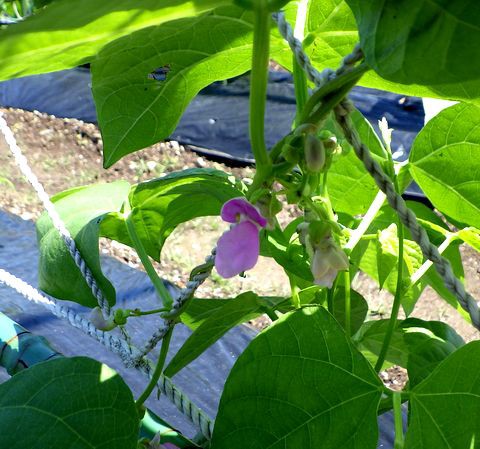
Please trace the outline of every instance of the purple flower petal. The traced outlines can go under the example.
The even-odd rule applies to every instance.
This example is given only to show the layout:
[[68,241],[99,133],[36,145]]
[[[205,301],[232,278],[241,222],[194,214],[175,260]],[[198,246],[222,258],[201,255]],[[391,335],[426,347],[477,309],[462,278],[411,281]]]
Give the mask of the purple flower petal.
[[231,223],[236,223],[238,215],[243,215],[247,217],[251,220],[258,224],[259,226],[264,227],[267,225],[267,221],[254,206],[250,203],[243,197],[238,197],[240,198],[235,198],[228,201],[223,205],[221,212],[221,216],[224,221]]
[[258,259],[259,251],[259,231],[255,224],[248,221],[243,221],[222,235],[218,241],[215,259],[215,266],[219,274],[225,278],[229,278],[254,267]]

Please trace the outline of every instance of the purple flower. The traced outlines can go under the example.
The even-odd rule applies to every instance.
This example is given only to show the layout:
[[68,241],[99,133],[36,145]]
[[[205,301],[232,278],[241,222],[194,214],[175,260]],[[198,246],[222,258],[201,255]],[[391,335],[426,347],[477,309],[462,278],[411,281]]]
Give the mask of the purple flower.
[[215,260],[215,266],[219,274],[225,278],[229,278],[254,267],[258,259],[260,242],[259,241],[259,230],[267,225],[267,221],[260,213],[257,209],[244,198],[240,197],[229,200],[222,206],[221,216],[224,221],[236,224],[221,236],[217,244],[217,248]]

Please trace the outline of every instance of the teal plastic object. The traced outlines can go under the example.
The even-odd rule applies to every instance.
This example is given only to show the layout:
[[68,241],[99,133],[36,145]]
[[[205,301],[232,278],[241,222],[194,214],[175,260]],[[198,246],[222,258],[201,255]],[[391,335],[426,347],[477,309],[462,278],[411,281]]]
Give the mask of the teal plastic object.
[[[5,368],[8,374],[12,376],[20,371],[36,364],[42,362],[58,357],[64,356],[53,349],[44,337],[34,335],[4,314],[0,312],[0,367]],[[155,434],[161,433],[161,443],[168,443],[173,444],[180,449],[192,449],[200,447],[194,443],[172,427],[172,426],[149,410],[147,410],[141,422],[140,437],[153,438]]]
[[2,313],[0,313],[0,366],[4,367],[9,375],[13,375],[26,368],[38,363],[62,356],[58,352],[53,349],[45,338],[34,335]]

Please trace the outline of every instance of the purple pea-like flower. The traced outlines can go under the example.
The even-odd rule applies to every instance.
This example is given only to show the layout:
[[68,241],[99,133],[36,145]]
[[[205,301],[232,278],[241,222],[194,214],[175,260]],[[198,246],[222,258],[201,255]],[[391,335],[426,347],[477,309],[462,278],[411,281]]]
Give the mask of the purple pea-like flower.
[[219,274],[225,278],[229,278],[254,267],[258,259],[260,243],[259,238],[259,230],[267,225],[267,221],[253,205],[244,198],[240,197],[229,200],[223,206],[221,212],[221,216],[224,221],[235,224],[231,229],[225,232],[220,238],[217,244],[217,248],[215,260],[215,266]]

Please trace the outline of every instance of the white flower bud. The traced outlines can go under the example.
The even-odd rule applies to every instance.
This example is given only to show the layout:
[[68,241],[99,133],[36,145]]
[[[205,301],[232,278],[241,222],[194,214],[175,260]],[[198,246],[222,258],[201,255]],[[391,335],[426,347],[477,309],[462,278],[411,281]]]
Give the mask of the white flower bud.
[[113,319],[113,317],[106,320],[103,316],[101,309],[97,305],[91,312],[89,318],[91,322],[96,328],[100,330],[107,331],[111,330],[117,326]]
[[332,288],[334,280],[337,277],[338,271],[343,271],[349,269],[349,263],[348,258],[342,250],[333,243],[326,247],[316,247],[311,265],[311,269],[314,279],[315,284],[324,287]]

